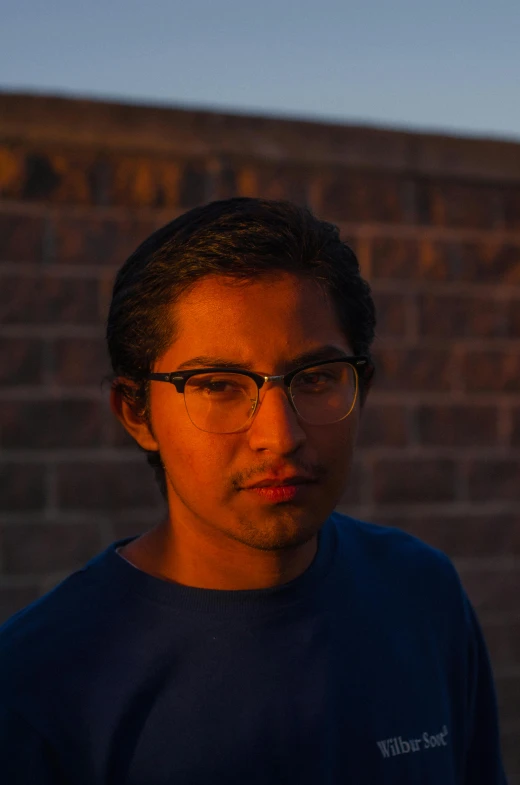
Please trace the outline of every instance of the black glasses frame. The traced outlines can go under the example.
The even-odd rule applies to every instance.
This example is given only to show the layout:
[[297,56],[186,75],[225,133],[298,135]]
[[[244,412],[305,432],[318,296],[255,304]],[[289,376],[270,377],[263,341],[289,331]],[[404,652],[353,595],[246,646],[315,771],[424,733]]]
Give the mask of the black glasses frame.
[[266,382],[277,381],[282,381],[285,387],[289,389],[293,379],[297,374],[307,369],[338,362],[346,362],[354,367],[359,377],[365,381],[370,381],[374,372],[374,367],[368,356],[362,355],[348,356],[306,364],[284,375],[265,376],[248,370],[232,369],[223,366],[219,366],[164,373],[151,373],[146,376],[148,380],[167,382],[173,385],[179,393],[184,393],[186,383],[192,376],[203,373],[212,373],[216,372],[237,374],[246,376],[254,380],[259,391]]
[[[243,430],[251,421],[258,409],[261,388],[267,382],[281,381],[287,389],[286,394],[292,409],[298,417],[307,422],[299,413],[294,402],[291,388],[291,384],[295,376],[305,370],[339,362],[347,363],[354,367],[356,378],[356,398],[359,390],[360,379],[369,384],[374,372],[374,367],[368,356],[359,355],[357,356],[347,356],[306,364],[284,375],[265,376],[248,370],[219,366],[166,373],[150,373],[146,378],[150,380],[171,383],[178,393],[184,393],[187,381],[194,375],[219,372],[246,376],[250,378],[256,383],[257,389],[256,399],[251,399],[252,407],[248,419],[243,426],[232,431],[217,432],[211,431],[213,433],[235,433]],[[187,408],[187,402],[184,395],[184,401]],[[193,423],[199,430],[203,429]],[[351,409],[345,417],[351,413]]]
[[155,382],[167,382],[175,387],[178,393],[183,393],[187,380],[199,373],[236,373],[242,376],[247,376],[255,382],[259,393],[265,382],[283,381],[285,387],[290,388],[292,381],[297,374],[310,368],[317,368],[321,365],[329,365],[333,363],[347,363],[354,366],[359,376],[366,381],[372,378],[374,367],[367,356],[358,354],[350,357],[336,357],[332,360],[321,360],[316,363],[310,363],[280,376],[262,376],[262,374],[235,368],[227,368],[223,366],[215,366],[211,368],[192,368],[188,371],[174,371],[170,373],[149,373],[146,378]]

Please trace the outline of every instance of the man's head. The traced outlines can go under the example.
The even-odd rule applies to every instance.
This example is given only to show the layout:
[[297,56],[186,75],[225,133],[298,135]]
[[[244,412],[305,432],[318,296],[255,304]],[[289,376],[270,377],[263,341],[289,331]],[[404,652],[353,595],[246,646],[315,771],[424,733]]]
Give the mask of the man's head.
[[[368,355],[376,321],[369,286],[360,276],[358,261],[331,224],[317,220],[308,210],[283,202],[236,198],[203,206],[186,213],[149,237],[126,262],[116,278],[106,334],[115,378],[111,395],[113,410],[149,457],[173,516],[188,513],[236,540],[260,549],[279,548],[311,538],[341,498],[348,477],[360,411],[368,390],[370,373],[359,376],[359,391],[351,414],[337,422],[318,426],[304,421],[291,406],[284,386],[266,384],[260,391],[259,404],[247,427],[231,434],[202,431],[189,416],[183,395],[171,384],[148,380],[149,373],[172,373],[193,358],[203,356],[224,358],[264,376],[285,374],[294,369],[294,358],[304,353],[333,346],[332,356]],[[292,503],[270,504],[244,488],[268,475],[311,474],[319,481],[306,487]]]

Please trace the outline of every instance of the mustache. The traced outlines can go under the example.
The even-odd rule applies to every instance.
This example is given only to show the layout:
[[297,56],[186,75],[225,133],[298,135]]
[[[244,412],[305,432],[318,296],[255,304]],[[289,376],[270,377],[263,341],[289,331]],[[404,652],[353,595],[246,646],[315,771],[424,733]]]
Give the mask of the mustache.
[[250,485],[266,476],[304,475],[313,477],[318,481],[322,479],[326,476],[326,470],[323,466],[317,465],[294,465],[282,464],[274,465],[265,464],[254,469],[250,469],[239,473],[232,478],[232,484],[234,489],[239,490],[246,485]]

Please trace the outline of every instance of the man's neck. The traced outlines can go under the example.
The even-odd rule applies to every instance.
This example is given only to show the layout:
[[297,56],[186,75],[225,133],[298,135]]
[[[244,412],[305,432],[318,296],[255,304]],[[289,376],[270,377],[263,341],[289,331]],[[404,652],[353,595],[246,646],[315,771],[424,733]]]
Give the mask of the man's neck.
[[287,583],[301,575],[311,564],[317,552],[317,535],[307,542],[292,548],[269,551],[257,550],[232,540],[201,546],[200,539],[189,537],[177,538],[169,521],[160,524],[120,549],[120,555],[137,568],[160,579],[198,588],[222,590],[241,590],[262,589]]

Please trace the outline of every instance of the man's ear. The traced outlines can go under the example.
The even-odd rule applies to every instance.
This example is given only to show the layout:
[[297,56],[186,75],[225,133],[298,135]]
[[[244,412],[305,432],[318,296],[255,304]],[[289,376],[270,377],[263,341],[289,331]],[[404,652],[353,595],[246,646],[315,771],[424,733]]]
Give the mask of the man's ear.
[[110,391],[110,406],[113,413],[122,424],[126,430],[137,442],[142,448],[148,451],[159,451],[159,445],[151,433],[149,428],[144,418],[138,414],[135,410],[124,398],[120,390],[116,388],[112,387]]

